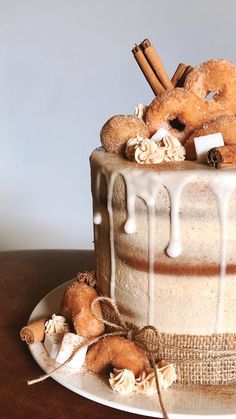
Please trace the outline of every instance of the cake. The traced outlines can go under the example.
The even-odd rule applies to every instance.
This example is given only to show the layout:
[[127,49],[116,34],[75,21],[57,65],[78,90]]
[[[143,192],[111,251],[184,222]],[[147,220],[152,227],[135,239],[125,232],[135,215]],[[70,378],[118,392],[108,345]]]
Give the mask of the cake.
[[[173,383],[187,384],[227,385],[236,383],[236,256],[234,251],[236,239],[236,65],[225,60],[214,59],[194,68],[180,63],[171,81],[149,40],[135,46],[133,53],[156,97],[149,106],[138,105],[133,115],[114,115],[103,125],[100,136],[102,147],[95,149],[90,158],[93,205],[94,239],[96,262],[96,272],[79,272],[75,280],[66,288],[61,304],[59,316],[54,314],[51,319],[41,319],[23,328],[19,334],[29,344],[44,342],[45,348],[51,358],[61,364],[44,376],[28,383],[32,384],[46,378],[62,367],[68,366],[97,374],[110,373],[109,384],[114,391],[124,395],[135,393],[146,395],[158,395],[163,417],[169,418],[160,390],[169,388]],[[213,98],[207,99],[209,92],[213,92]]]
[[[139,327],[152,324],[162,336],[162,344],[156,356],[160,359],[170,359],[178,362],[177,373],[178,381],[184,383],[209,384],[230,384],[236,380],[236,361],[230,355],[236,348],[236,256],[235,252],[236,240],[236,140],[211,129],[212,121],[215,128],[224,117],[227,130],[230,134],[230,123],[235,124],[236,109],[217,96],[209,101],[202,97],[201,109],[192,108],[192,96],[185,93],[192,83],[187,71],[185,87],[178,87],[170,92],[155,91],[156,98],[149,107],[139,107],[136,115],[146,124],[150,134],[147,138],[140,136],[140,126],[135,135],[129,136],[130,128],[125,129],[125,116],[114,116],[103,126],[101,133],[102,147],[95,149],[90,157],[91,171],[91,183],[93,200],[94,242],[95,249],[97,286],[100,294],[113,298],[125,320]],[[175,107],[178,98],[190,101],[187,115],[185,101],[183,113],[180,108],[161,118],[157,113],[162,111],[175,95]],[[220,69],[226,65],[224,60],[211,60],[207,69],[216,64]],[[184,129],[166,122],[178,118],[177,124],[184,124]],[[193,139],[195,130],[203,131],[205,136]],[[179,152],[186,143],[187,157]],[[191,153],[188,154],[188,140],[191,136]],[[196,117],[192,118],[193,113],[200,115],[198,126]],[[195,160],[191,160],[195,140],[194,156]],[[197,67],[193,71],[196,80]],[[200,88],[198,100],[203,92]]]
[[128,161],[120,155],[108,153],[101,149],[93,151],[91,158],[93,199],[94,205],[94,238],[96,257],[96,272],[99,290],[115,300],[121,312],[127,320],[141,326],[152,324],[165,333],[190,334],[235,333],[236,303],[236,256],[235,252],[236,238],[236,189],[236,170],[216,171],[195,162],[169,163],[153,166],[140,165]]

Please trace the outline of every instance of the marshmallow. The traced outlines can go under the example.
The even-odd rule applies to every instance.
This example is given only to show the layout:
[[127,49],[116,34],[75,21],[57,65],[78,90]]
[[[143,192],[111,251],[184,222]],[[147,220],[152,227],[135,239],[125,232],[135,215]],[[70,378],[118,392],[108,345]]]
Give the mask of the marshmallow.
[[[64,363],[71,355],[76,348],[77,347],[85,341],[85,339],[84,338],[73,333],[65,333],[65,334],[62,341],[60,349],[56,358],[55,361],[60,364]],[[87,350],[87,346],[85,346],[78,350],[75,354],[72,359],[68,362],[67,366],[74,369],[78,371],[82,366],[84,362]]]
[[194,138],[194,142],[196,151],[197,159],[200,162],[204,162],[206,161],[206,157],[209,150],[215,147],[222,146],[224,146],[224,142],[223,137],[221,133],[213,133],[215,134],[211,134]]
[[171,134],[164,128],[160,128],[160,129],[156,131],[156,133],[151,137],[151,141],[152,140],[157,143],[158,142],[164,138],[165,137],[169,136]]
[[53,334],[47,334],[46,332],[44,340],[44,346],[48,354],[51,359],[55,359],[57,357],[61,344],[61,339],[59,339],[57,335]]

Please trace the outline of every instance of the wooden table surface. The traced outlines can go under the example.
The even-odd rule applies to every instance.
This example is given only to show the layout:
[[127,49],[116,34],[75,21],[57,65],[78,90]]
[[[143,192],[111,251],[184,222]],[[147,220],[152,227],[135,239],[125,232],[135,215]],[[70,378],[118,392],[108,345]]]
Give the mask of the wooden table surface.
[[50,378],[44,382],[31,386],[27,386],[26,380],[40,376],[42,371],[31,356],[26,344],[20,340],[19,331],[26,324],[30,314],[38,302],[51,290],[62,283],[74,277],[78,271],[89,270],[93,269],[94,260],[92,251],[74,250],[38,250],[36,251],[24,251],[0,252],[0,303],[0,341],[1,345],[0,358],[1,371],[0,376],[0,415],[1,419],[23,418],[27,419],[50,418],[57,419],[68,418],[73,419],[120,418],[125,419],[129,418],[140,419],[144,417],[113,409],[99,404],[82,397],[68,390]]

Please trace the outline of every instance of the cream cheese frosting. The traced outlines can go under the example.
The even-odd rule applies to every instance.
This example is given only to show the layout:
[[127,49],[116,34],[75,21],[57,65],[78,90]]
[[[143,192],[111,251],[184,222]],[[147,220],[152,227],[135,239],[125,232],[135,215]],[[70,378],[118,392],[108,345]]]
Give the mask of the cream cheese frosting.
[[138,136],[127,141],[125,153],[127,158],[131,161],[141,164],[156,164],[164,162],[173,162],[184,161],[186,153],[185,148],[181,144],[177,138],[172,135],[167,135],[156,141],[152,139],[144,138]]
[[[110,376],[109,382],[113,390],[123,395],[132,393],[133,391],[138,393],[145,394],[150,396],[155,394],[157,390],[156,385],[155,373],[153,368],[147,371],[143,371],[136,379],[133,372],[127,369],[114,369]],[[175,368],[173,364],[170,364],[162,360],[157,366],[157,371],[159,384],[160,388],[167,389],[175,382],[177,378]]]
[[135,377],[133,372],[127,369],[117,370],[119,369],[115,369],[110,373],[110,377],[109,382],[113,390],[120,393],[125,395],[130,393],[134,390],[135,382]]
[[167,162],[170,161],[183,161],[185,158],[186,153],[185,149],[181,144],[177,138],[172,135],[170,135],[163,137],[157,144],[157,146],[161,148],[164,152],[163,161]]
[[161,361],[158,365],[159,371],[162,377],[162,388],[165,389],[169,388],[177,379],[176,370],[174,365],[170,363],[164,362],[166,361]]
[[[149,371],[151,372],[145,372],[144,370],[136,380],[135,387],[135,391],[142,394],[150,395],[154,395],[156,392],[156,383],[154,370]],[[158,378],[160,387],[162,387],[163,381],[163,379],[161,374],[158,370]]]
[[44,345],[47,352],[51,359],[55,359],[57,357],[61,344],[63,337],[66,332],[69,332],[69,326],[66,322],[66,321],[65,317],[56,315],[57,314],[53,314],[51,319],[48,320],[45,324],[45,332]]
[[[98,285],[102,293],[110,296],[125,309],[122,313],[127,321],[139,325],[152,324],[164,333],[183,333],[196,334],[227,333],[235,331],[235,271],[236,267],[234,245],[236,238],[235,216],[236,188],[236,169],[223,169],[218,171],[196,162],[185,161],[173,163],[169,161],[158,165],[141,165],[130,162],[122,156],[104,152],[101,148],[93,152],[91,159],[94,206],[94,214],[100,218],[100,223],[94,226],[95,247],[97,262],[96,268]],[[226,271],[226,264],[231,270]]]
[[164,153],[163,149],[157,146],[155,142],[147,138],[143,138],[139,136],[128,140],[126,147],[126,156],[130,161],[134,161],[140,164],[154,164],[163,162]]
[[63,334],[69,331],[69,327],[66,321],[65,317],[59,315],[53,314],[51,319],[48,320],[45,324],[45,333],[52,335],[52,334],[59,335],[65,335]]

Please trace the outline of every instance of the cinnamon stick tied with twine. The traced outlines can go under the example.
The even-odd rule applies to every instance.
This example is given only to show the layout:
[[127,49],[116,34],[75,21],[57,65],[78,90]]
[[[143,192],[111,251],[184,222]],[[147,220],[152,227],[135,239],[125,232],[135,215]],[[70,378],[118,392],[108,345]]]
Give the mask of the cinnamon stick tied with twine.
[[167,73],[163,64],[162,63],[158,54],[151,43],[149,39],[145,39],[141,44],[141,47],[146,58],[160,82],[166,91],[167,90],[171,90],[173,89],[173,85]]
[[236,145],[225,145],[223,146],[215,147],[208,151],[207,158],[207,163],[211,166],[217,169],[226,167],[235,166],[236,164]]
[[158,79],[151,66],[146,59],[146,58],[140,46],[136,44],[134,48],[132,50],[133,55],[146,79],[150,86],[153,92],[156,96],[166,90],[164,88]]

